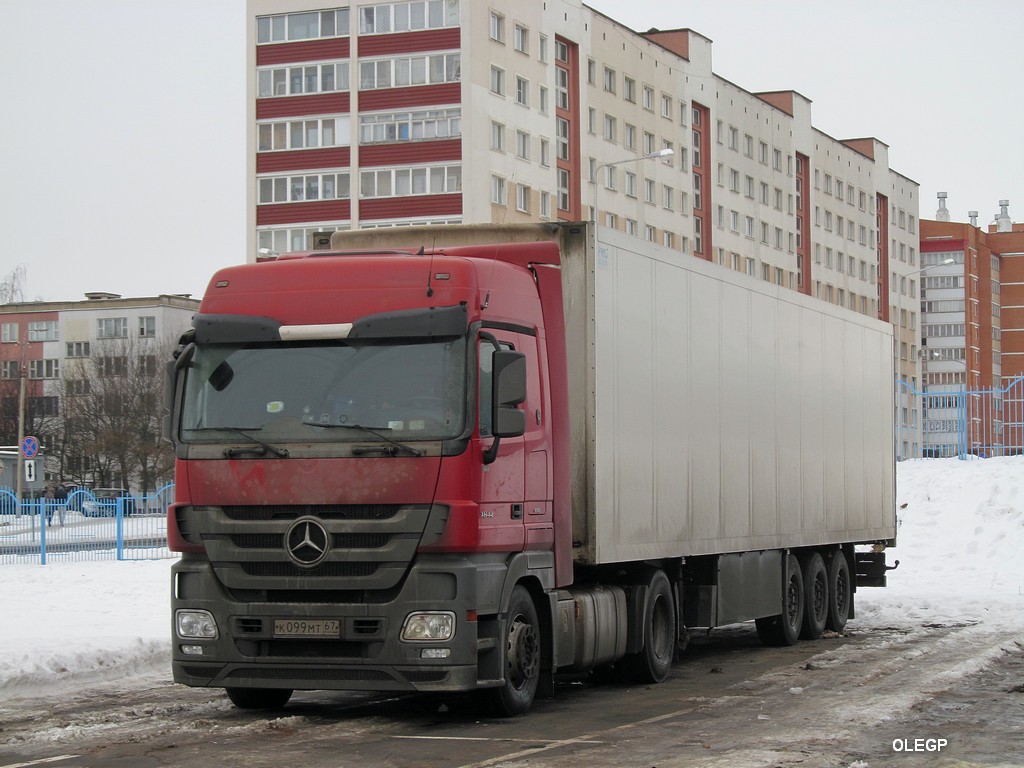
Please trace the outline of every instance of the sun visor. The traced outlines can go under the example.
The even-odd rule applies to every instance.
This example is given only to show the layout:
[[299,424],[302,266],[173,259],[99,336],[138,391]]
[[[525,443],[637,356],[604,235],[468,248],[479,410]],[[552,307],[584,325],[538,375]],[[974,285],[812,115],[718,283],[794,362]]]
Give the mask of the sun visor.
[[269,317],[229,314],[207,314],[199,313],[193,316],[192,324],[195,329],[195,343],[200,344],[229,344],[280,341],[280,322]]
[[462,337],[468,332],[468,317],[466,304],[462,303],[454,306],[393,311],[365,316],[354,323],[348,338],[366,340],[373,339],[413,337]]

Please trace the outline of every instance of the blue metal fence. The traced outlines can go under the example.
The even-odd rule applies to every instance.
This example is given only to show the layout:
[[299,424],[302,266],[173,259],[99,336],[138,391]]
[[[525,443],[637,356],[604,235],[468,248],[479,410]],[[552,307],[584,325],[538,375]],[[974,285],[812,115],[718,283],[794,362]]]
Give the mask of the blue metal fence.
[[956,457],[962,458],[1020,455],[1024,452],[1024,376],[1013,379],[1003,388],[971,390],[958,385],[932,386],[920,392],[904,382],[897,382],[896,423],[897,459]]
[[46,563],[58,561],[158,559],[176,557],[168,548],[166,527],[167,507],[173,499],[173,485],[167,485],[148,495],[105,498],[83,489],[76,490],[65,500],[38,499],[18,501],[11,488],[0,487],[0,563]]

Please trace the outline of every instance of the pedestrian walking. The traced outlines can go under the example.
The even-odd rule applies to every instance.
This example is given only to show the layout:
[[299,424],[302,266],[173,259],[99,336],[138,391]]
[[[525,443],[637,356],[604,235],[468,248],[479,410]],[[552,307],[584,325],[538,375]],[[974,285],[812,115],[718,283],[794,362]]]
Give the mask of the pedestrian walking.
[[52,521],[55,505],[55,490],[53,485],[48,485],[45,490],[43,498],[43,505],[46,517],[46,523],[48,527],[52,525]]
[[59,483],[55,492],[55,500],[57,507],[58,518],[61,528],[66,524],[67,512],[68,489],[64,483]]

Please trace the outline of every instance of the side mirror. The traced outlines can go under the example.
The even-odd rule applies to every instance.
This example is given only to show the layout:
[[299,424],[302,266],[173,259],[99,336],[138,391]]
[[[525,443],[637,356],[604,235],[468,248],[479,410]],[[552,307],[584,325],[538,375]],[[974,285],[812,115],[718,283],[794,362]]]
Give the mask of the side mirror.
[[492,407],[493,417],[492,434],[496,437],[515,437],[523,435],[526,430],[526,417],[525,412],[515,407],[526,400],[527,374],[525,353],[509,350],[499,350],[494,352],[493,359]]

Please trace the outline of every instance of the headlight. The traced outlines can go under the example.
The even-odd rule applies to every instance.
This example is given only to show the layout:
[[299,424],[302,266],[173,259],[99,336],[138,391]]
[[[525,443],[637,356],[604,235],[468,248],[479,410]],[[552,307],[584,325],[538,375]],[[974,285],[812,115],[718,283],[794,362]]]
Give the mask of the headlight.
[[179,638],[193,638],[216,639],[218,635],[218,629],[214,618],[210,612],[205,610],[195,610],[181,609],[176,612],[176,630]]
[[403,625],[401,636],[403,641],[428,641],[432,642],[449,640],[454,636],[455,616],[453,612],[422,612],[410,614],[406,619]]

